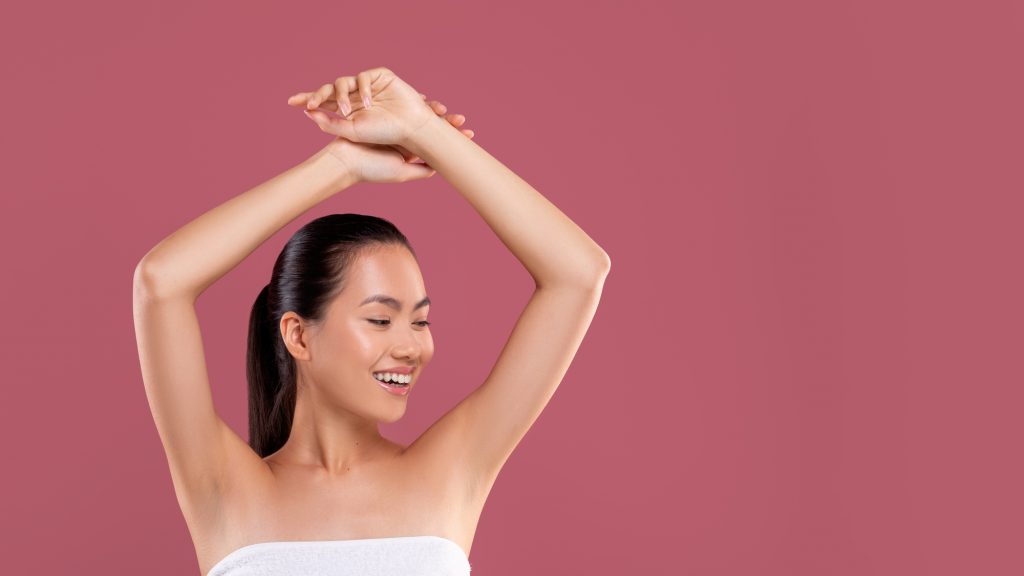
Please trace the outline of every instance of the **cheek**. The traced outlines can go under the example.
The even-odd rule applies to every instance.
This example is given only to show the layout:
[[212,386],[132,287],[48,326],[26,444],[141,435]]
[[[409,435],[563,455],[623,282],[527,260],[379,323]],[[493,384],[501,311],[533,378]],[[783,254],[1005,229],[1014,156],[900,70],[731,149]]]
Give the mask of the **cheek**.
[[331,371],[336,372],[340,370],[349,371],[365,367],[368,361],[372,362],[375,351],[379,349],[380,345],[369,330],[359,330],[357,326],[347,325],[326,335],[319,344],[319,351]]
[[371,347],[374,341],[374,336],[372,328],[369,324],[357,319],[352,319],[349,323],[343,324],[336,334],[336,342],[338,350],[354,352],[358,352]]

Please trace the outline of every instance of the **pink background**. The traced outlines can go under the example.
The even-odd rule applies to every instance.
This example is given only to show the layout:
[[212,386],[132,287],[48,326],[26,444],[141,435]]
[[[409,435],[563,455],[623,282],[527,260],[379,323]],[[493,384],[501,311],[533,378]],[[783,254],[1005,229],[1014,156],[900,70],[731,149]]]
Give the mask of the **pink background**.
[[[475,574],[907,575],[1022,574],[1022,363],[1022,58],[1024,10],[1019,2],[808,1],[423,3],[85,2],[5,5],[1,18],[4,190],[0,198],[5,313],[2,507],[5,574],[195,574],[198,567],[143,389],[133,329],[130,286],[135,263],[157,242],[194,217],[308,158],[329,139],[286,100],[289,95],[371,67],[386,65],[419,90],[467,116],[475,141],[541,191],[603,246],[614,261],[599,311],[561,387],[502,471],[483,512],[470,558]],[[407,443],[485,378],[532,288],[528,274],[450,184],[439,178],[400,185],[359,184],[300,216],[202,295],[198,307],[217,410],[238,433],[246,434],[245,342],[248,312],[285,240],[304,222],[331,212],[371,213],[393,220],[415,243],[430,297],[437,354],[403,420],[383,430]]]

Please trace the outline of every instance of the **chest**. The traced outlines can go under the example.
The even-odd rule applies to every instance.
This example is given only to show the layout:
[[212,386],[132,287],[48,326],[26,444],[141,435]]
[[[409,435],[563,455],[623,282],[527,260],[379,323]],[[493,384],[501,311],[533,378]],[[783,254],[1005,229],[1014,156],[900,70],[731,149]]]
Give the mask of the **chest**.
[[216,520],[200,533],[193,534],[197,557],[203,574],[226,555],[244,546],[259,542],[351,540],[431,535],[447,538],[459,545],[468,556],[476,517],[466,506],[463,493],[450,483],[432,480],[428,475],[407,473],[400,465],[373,469],[342,479],[329,480],[313,475],[282,471],[241,484],[224,497]]
[[253,498],[245,513],[247,525],[269,525],[266,535],[278,537],[285,535],[305,539],[350,539],[413,534],[425,531],[444,531],[452,528],[452,513],[457,499],[447,486],[395,475],[380,474],[338,483],[320,482],[299,478],[280,478],[273,491]]

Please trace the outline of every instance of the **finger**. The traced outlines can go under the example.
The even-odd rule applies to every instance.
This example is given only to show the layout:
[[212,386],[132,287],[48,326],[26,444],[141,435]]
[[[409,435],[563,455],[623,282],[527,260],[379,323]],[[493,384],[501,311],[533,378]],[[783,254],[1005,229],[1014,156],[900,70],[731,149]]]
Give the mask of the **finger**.
[[314,121],[323,132],[344,138],[354,142],[361,142],[355,134],[354,126],[354,122],[349,119],[335,117],[318,110],[316,111],[304,110],[304,112],[310,119]]
[[372,107],[371,74],[370,70],[358,73],[356,77],[357,84],[357,88],[364,106],[367,110]]
[[458,127],[465,123],[466,119],[464,115],[458,114],[447,114],[446,117],[450,123],[454,126]]
[[472,139],[475,134],[474,130],[468,129],[459,130],[468,137]]
[[300,92],[289,97],[288,102],[289,105],[304,105],[307,100],[312,93],[310,92]]
[[319,107],[320,104],[330,98],[330,97],[333,92],[334,88],[333,84],[324,84],[311,96],[306,105],[307,109],[314,110]]
[[427,164],[413,163],[406,163],[399,169],[400,179],[401,182],[417,179],[427,178],[434,175],[437,172]]
[[402,155],[404,162],[410,162],[417,158],[414,154],[401,146],[397,145],[389,145],[387,146],[395,150]]
[[[288,98],[288,105],[290,106],[301,107],[309,110],[307,106],[309,103],[309,98],[317,92],[300,92]],[[319,108],[333,111],[335,106],[334,104],[334,100],[329,100],[323,103]]]
[[356,83],[355,78],[348,76],[338,78],[335,82],[335,87],[337,96],[338,108],[341,114],[346,117],[352,112],[352,108],[349,93],[356,88]]

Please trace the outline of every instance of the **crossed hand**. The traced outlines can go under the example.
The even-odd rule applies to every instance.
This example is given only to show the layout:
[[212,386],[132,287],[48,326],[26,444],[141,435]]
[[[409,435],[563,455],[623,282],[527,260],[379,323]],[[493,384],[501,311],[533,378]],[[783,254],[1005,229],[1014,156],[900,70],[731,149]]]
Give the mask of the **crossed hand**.
[[408,85],[387,68],[379,67],[351,76],[342,76],[312,92],[301,92],[290,97],[287,104],[299,107],[326,133],[338,136],[325,149],[341,161],[357,181],[378,182],[400,182],[432,176],[435,171],[405,147],[438,115],[471,139],[475,134],[473,130],[459,129],[467,120],[460,114],[447,114],[446,106],[436,100],[427,101],[426,96]]

